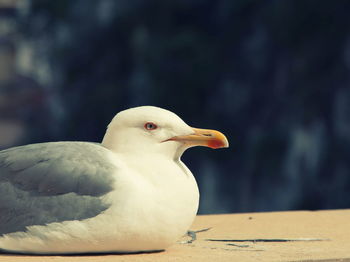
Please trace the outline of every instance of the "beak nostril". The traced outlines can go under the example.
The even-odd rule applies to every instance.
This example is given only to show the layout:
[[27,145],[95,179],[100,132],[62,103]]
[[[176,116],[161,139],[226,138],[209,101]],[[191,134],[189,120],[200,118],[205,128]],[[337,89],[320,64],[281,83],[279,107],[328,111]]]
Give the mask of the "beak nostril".
[[212,136],[212,134],[207,133],[205,134],[204,132],[203,136],[213,137]]

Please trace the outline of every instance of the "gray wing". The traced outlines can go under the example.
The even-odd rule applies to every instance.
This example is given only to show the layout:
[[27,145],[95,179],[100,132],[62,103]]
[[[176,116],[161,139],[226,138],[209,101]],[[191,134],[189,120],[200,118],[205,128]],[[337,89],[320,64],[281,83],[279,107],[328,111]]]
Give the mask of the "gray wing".
[[35,144],[0,151],[0,235],[12,232],[25,230],[28,225],[42,225],[54,222],[61,222],[67,220],[80,220],[96,216],[108,208],[108,204],[102,201],[101,197],[112,190],[113,179],[112,174],[116,168],[113,164],[106,160],[107,149],[98,144],[82,142],[54,142],[50,143]]

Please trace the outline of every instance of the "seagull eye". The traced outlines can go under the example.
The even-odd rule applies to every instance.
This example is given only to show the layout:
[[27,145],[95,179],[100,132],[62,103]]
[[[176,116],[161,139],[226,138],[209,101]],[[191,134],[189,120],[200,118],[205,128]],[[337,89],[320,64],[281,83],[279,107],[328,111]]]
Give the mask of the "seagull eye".
[[147,122],[144,126],[145,129],[148,130],[153,130],[157,129],[157,125],[151,122]]

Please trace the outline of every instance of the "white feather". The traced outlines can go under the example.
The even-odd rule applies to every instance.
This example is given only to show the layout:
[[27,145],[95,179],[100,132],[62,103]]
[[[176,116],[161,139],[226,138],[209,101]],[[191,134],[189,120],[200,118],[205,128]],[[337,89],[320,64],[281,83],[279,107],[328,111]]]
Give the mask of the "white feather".
[[[99,252],[132,252],[156,250],[163,250],[172,244],[188,230],[194,219],[198,209],[199,195],[197,184],[191,172],[180,160],[181,155],[186,149],[186,145],[173,141],[160,143],[173,136],[190,134],[194,131],[173,113],[156,107],[140,107],[121,112],[113,119],[103,140],[102,145],[110,150],[104,154],[105,163],[111,164],[115,167],[111,174],[114,179],[112,191],[100,197],[104,203],[109,203],[110,207],[98,215],[84,220],[76,220],[29,226],[25,232],[16,232],[3,235],[0,239],[0,248],[11,251],[34,253],[64,253]],[[152,132],[144,129],[144,122],[153,122],[159,127]],[[75,170],[74,166],[64,168]]]

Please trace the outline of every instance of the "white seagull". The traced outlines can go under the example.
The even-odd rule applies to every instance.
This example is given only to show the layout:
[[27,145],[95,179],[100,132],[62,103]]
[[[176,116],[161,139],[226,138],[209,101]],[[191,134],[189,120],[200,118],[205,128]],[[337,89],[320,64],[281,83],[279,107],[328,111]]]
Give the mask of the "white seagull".
[[207,146],[213,148],[229,147],[225,136],[218,131],[192,128],[171,111],[151,106],[142,106],[120,112],[113,118],[101,143],[79,142],[54,142],[35,144],[11,148],[0,152],[0,250],[8,252],[39,254],[57,254],[117,252],[138,252],[163,250],[183,236],[192,224],[197,212],[199,200],[199,191],[195,180],[191,172],[180,159],[185,150],[194,146]]

